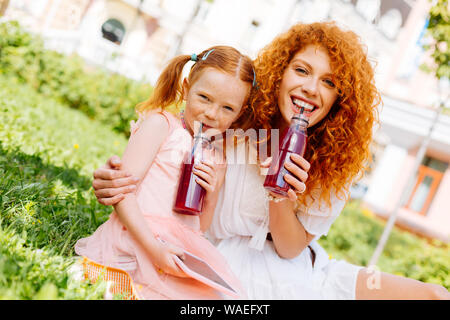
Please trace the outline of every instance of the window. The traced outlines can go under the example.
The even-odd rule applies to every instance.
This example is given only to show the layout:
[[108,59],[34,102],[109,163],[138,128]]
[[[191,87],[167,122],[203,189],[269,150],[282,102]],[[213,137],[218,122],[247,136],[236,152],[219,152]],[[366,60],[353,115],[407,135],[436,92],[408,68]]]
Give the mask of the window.
[[430,206],[444,173],[448,166],[448,163],[429,157],[425,157],[424,160],[418,170],[417,178],[416,182],[406,206],[407,208],[425,216]]
[[104,38],[110,41],[119,45],[120,45],[122,41],[125,34],[125,28],[121,22],[116,19],[109,19],[102,25],[101,29],[103,37]]

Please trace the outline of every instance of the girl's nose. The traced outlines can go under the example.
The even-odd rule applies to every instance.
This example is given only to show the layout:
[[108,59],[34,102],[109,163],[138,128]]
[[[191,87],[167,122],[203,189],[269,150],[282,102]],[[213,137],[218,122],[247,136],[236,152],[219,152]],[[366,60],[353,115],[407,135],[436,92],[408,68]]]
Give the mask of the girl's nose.
[[205,112],[205,116],[210,119],[213,120],[215,120],[217,118],[218,108],[217,106],[210,106]]

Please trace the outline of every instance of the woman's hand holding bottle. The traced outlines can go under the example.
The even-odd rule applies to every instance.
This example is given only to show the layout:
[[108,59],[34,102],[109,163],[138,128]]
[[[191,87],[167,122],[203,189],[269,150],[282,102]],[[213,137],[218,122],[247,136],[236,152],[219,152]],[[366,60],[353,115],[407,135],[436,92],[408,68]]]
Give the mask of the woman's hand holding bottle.
[[[284,179],[291,187],[288,191],[288,198],[292,201],[296,201],[298,193],[302,193],[307,189],[305,184],[308,178],[308,172],[310,168],[310,163],[300,155],[294,153],[289,156],[291,161],[287,161],[284,165],[286,169],[291,173],[289,174],[285,174]],[[273,161],[271,156],[264,161],[260,164],[261,168],[268,169]],[[273,197],[278,198],[281,196],[271,193]]]

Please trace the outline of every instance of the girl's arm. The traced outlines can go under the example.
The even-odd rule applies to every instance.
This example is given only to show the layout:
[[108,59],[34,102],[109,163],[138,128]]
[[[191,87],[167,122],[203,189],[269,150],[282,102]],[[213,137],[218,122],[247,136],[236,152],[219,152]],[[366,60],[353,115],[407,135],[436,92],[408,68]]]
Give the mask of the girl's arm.
[[[137,242],[148,254],[152,262],[159,268],[168,273],[179,276],[185,276],[183,272],[175,265],[174,255],[183,256],[183,250],[169,244],[163,244],[154,237],[138,205],[135,193],[127,193],[122,201],[113,206],[120,220]],[[127,146],[122,158],[122,168],[136,177],[142,180],[145,174],[152,163],[162,143],[168,134],[168,124],[163,115],[154,113],[142,122],[138,131],[132,135]]]

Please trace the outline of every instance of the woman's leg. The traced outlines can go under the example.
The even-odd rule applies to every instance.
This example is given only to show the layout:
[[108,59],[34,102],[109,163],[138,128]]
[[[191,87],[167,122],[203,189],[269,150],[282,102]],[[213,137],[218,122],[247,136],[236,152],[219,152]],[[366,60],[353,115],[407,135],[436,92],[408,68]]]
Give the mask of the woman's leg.
[[390,300],[414,300],[437,299],[441,299],[450,300],[450,292],[444,287],[439,285],[426,283],[417,280],[385,273],[372,268],[364,268],[359,271],[357,279],[356,290],[356,299],[361,300],[375,300],[379,299]]

